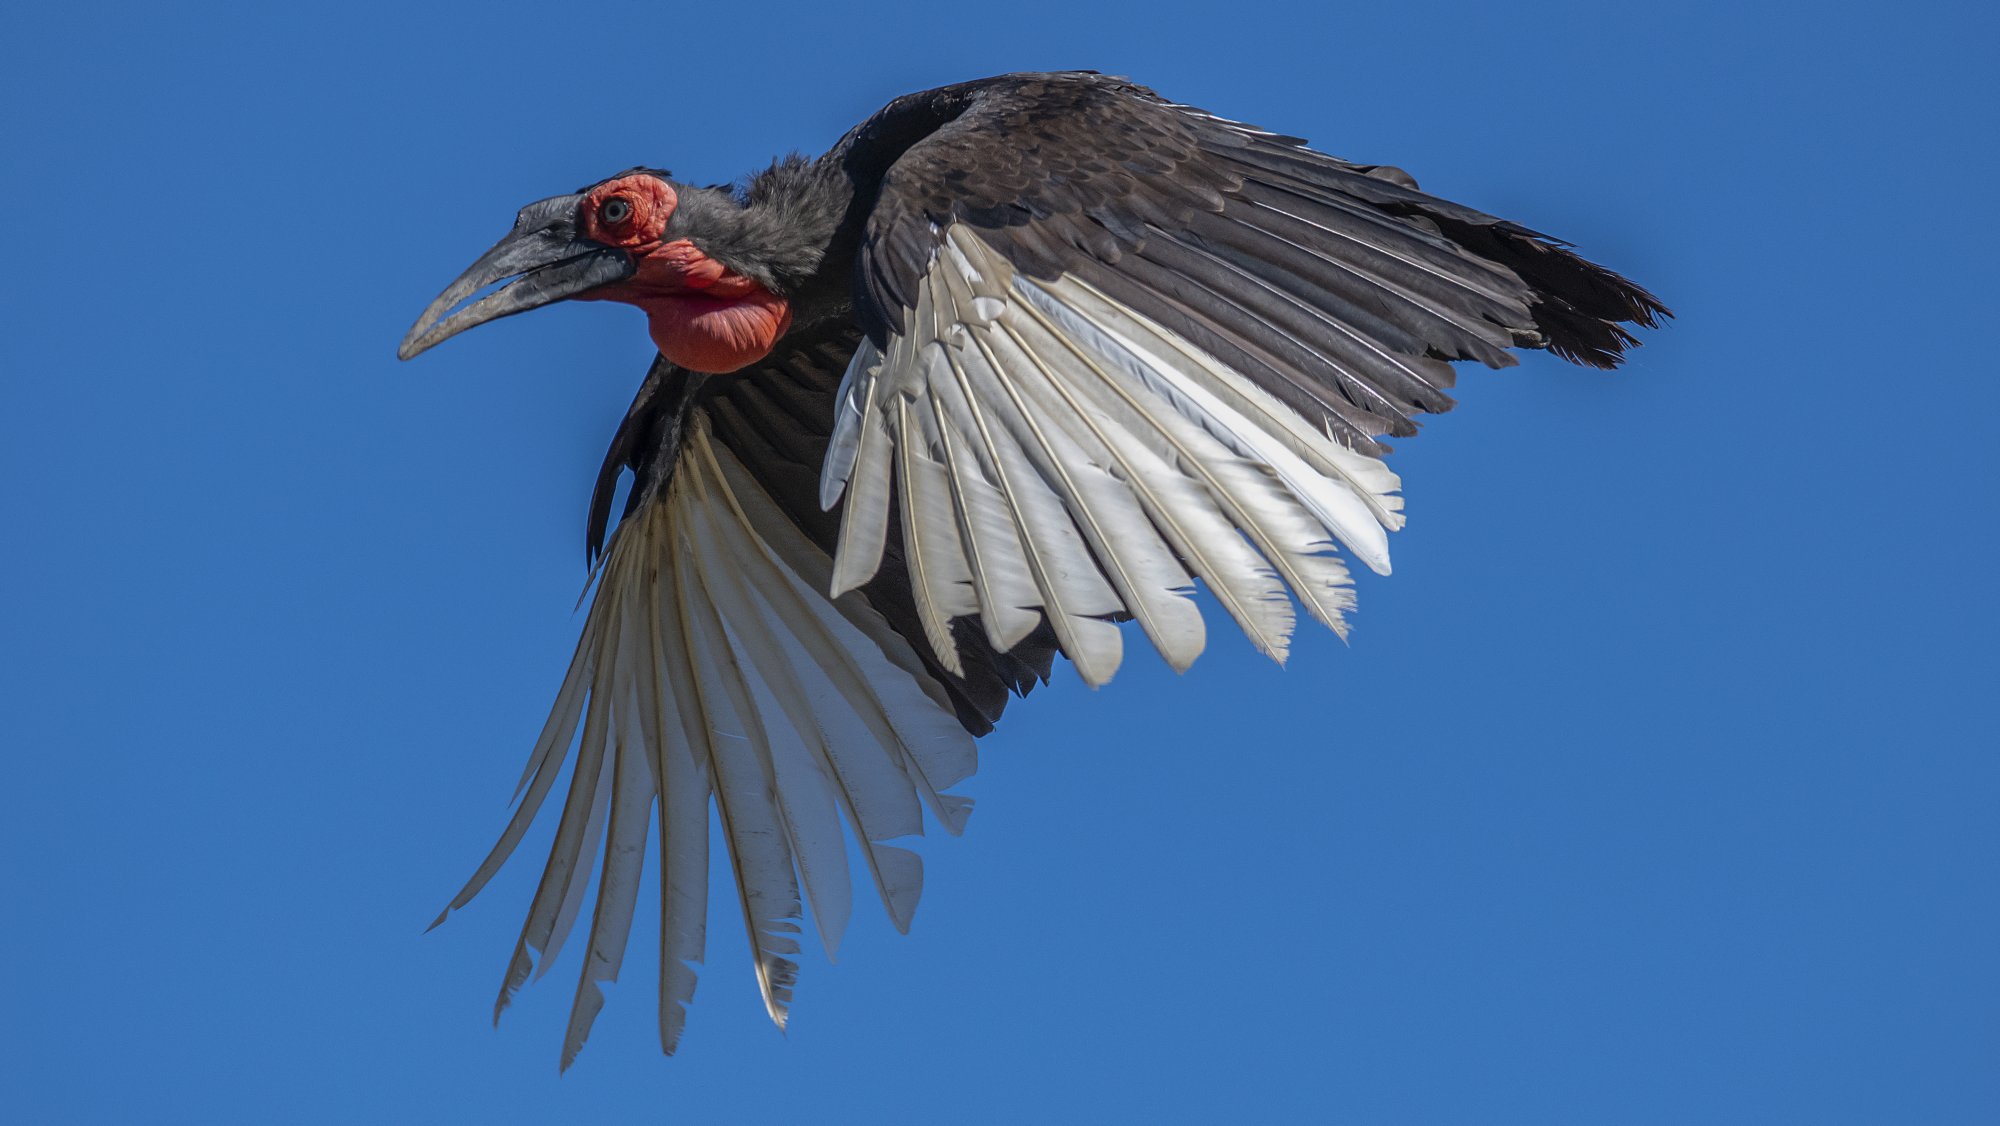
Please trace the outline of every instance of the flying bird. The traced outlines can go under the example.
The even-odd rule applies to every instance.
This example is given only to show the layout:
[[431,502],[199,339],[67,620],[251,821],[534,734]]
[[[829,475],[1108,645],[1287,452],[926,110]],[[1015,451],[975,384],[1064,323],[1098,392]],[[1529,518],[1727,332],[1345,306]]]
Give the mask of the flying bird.
[[1341,635],[1354,600],[1350,560],[1385,575],[1403,504],[1384,440],[1415,434],[1417,415],[1450,409],[1455,360],[1511,366],[1514,348],[1542,348],[1581,365],[1608,369],[1669,311],[1646,290],[1529,228],[1423,193],[1401,169],[1335,159],[1288,137],[1176,103],[1122,78],[1073,72],[998,76],[897,98],[816,159],[788,156],[736,186],[697,187],[645,166],[521,208],[511,231],[436,298],[400,344],[405,360],[472,326],[565,299],[618,301],[643,309],[657,354],[609,447],[589,505],[586,542],[597,584],[576,654],[522,778],[512,821],[445,914],[468,903],[501,867],[573,762],[552,846],[495,1007],[552,964],[600,878],[561,1061],[569,1067],[621,966],[650,847],[662,886],[659,1033],[668,1054],[680,1040],[706,942],[711,807],[716,810],[765,1008],[782,1028],[791,1002],[806,906],[829,955],[838,948],[853,896],[849,833],[893,924],[907,931],[923,884],[919,855],[893,842],[923,832],[925,810],[956,835],[972,804],[951,789],[975,771],[974,742],[1065,657],[1090,686],[1109,682],[1135,635],[1184,671],[1207,643],[1195,580],[1262,653],[1284,660],[1301,610]]

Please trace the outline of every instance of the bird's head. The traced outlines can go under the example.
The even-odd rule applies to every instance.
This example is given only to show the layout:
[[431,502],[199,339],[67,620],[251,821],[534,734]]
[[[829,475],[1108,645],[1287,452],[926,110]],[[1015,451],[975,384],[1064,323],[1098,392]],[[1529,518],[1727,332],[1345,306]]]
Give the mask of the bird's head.
[[[790,305],[754,268],[713,257],[707,248],[722,240],[718,222],[734,209],[726,192],[677,184],[656,170],[633,169],[573,194],[544,199],[520,209],[512,231],[449,285],[416,321],[398,348],[399,358],[409,359],[453,335],[480,324],[565,299],[620,301],[646,310],[653,340],[665,358],[691,371],[719,373],[737,370],[765,356],[790,325]],[[500,282],[508,283],[466,305],[467,299]]]

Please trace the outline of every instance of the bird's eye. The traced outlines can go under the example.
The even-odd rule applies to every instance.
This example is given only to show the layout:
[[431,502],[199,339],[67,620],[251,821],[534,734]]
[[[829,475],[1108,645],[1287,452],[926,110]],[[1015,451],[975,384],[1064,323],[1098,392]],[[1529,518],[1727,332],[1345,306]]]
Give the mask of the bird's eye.
[[602,207],[600,211],[601,220],[610,224],[616,224],[621,223],[629,217],[632,209],[630,203],[622,197],[612,197]]

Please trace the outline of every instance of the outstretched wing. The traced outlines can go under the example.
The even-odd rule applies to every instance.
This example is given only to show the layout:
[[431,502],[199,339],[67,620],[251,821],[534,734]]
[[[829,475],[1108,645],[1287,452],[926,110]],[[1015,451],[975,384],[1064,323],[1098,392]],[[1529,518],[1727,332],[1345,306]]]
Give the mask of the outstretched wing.
[[1260,649],[1282,659],[1293,627],[1292,598],[1336,631],[1353,598],[1340,549],[1380,573],[1389,571],[1386,533],[1402,524],[1397,477],[1381,463],[1382,437],[1414,434],[1416,414],[1450,409],[1454,359],[1508,366],[1511,346],[1545,347],[1584,365],[1612,367],[1632,340],[1625,324],[1651,325],[1667,311],[1645,290],[1525,228],[1421,193],[1401,171],[1340,161],[1287,138],[1166,101],[1124,80],[1075,73],[1010,77],[913,96],[888,112],[934,117],[937,126],[889,165],[859,249],[856,308],[869,334],[846,371],[821,501],[845,505],[832,589],[847,592],[888,570],[887,548],[896,530],[926,639],[942,667],[959,668],[957,621],[977,621],[991,647],[1005,651],[1045,621],[1086,680],[1103,684],[1121,662],[1120,620],[1130,616],[1175,668],[1186,668],[1206,644],[1191,588],[1199,577]]
[[[963,827],[971,802],[947,791],[975,770],[974,735],[990,730],[1008,698],[1047,678],[1056,650],[1046,633],[1006,654],[982,647],[975,630],[965,629],[966,658],[949,672],[907,638],[919,632],[901,569],[837,598],[829,598],[836,519],[816,502],[835,391],[860,332],[842,324],[787,340],[784,351],[738,376],[702,377],[657,359],[614,440],[592,500],[589,539],[598,582],[576,654],[517,790],[518,805],[500,840],[445,912],[465,906],[506,862],[572,762],[554,841],[495,1008],[496,1020],[516,989],[551,966],[582,911],[593,866],[600,882],[561,1061],[571,1063],[603,1002],[601,983],[617,979],[636,907],[655,808],[661,889],[660,1036],[668,1053],[678,1044],[706,940],[711,802],[719,820],[767,1011],[782,1028],[787,1016],[806,903],[829,954],[838,947],[853,897],[846,834],[858,840],[868,875],[896,927],[907,930],[923,883],[920,857],[889,842],[922,833],[924,806],[954,835]],[[606,539],[616,489],[626,469],[633,474],[623,519]]]

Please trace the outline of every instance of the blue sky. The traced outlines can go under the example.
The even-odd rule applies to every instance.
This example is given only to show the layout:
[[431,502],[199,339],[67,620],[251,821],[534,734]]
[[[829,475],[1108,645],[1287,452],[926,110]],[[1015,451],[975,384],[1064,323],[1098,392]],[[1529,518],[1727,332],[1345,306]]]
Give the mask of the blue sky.
[[[36,6],[12,12],[0,55],[0,199],[9,217],[0,287],[0,583],[0,763],[0,1095],[15,1122],[563,1121],[1605,1123],[1978,1122],[2000,1112],[2000,755],[1995,754],[1995,436],[1992,14],[1967,6],[1481,4],[1303,5],[523,5]],[[1397,452],[1412,512],[1392,580],[1364,577],[1353,644],[1308,633],[1282,671],[1224,635],[1185,678],[1140,659],[1095,694],[1065,672],[985,741],[968,835],[929,842],[928,893],[909,938],[863,909],[835,967],[809,955],[789,1035],[768,1026],[725,902],[681,1056],[656,1054],[650,957],[636,950],[578,1066],[555,1071],[574,955],[490,1030],[486,1015],[536,872],[519,865],[437,933],[421,931],[486,848],[573,643],[587,484],[651,349],[632,309],[576,304],[479,330],[408,366],[392,359],[409,320],[529,202],[642,162],[722,181],[793,148],[816,152],[894,94],[994,72],[1075,66],[1128,73],[1176,98],[1413,171],[1428,189],[1559,235],[1657,290],[1682,317],[1611,378],[1534,357],[1510,373],[1466,373],[1460,407]]]

